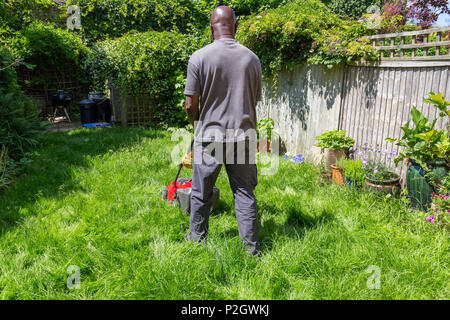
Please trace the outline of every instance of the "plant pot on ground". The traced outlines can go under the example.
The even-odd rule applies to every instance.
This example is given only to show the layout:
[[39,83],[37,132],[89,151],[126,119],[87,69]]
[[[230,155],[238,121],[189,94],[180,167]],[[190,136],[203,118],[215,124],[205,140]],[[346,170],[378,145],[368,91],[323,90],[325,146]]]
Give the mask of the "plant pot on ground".
[[328,174],[332,171],[331,165],[336,163],[339,159],[343,158],[348,151],[354,144],[354,140],[351,138],[346,136],[346,132],[338,130],[333,130],[331,131],[327,131],[316,137],[317,142],[316,146],[321,148],[323,153],[323,159],[324,167]]
[[394,172],[388,167],[384,164],[379,162],[369,161],[365,167],[365,181],[364,181],[366,189],[372,191],[377,191],[385,193],[389,193],[395,196],[399,195],[401,189],[400,182],[400,178],[398,174]]
[[343,158],[338,159],[335,164],[331,164],[332,174],[332,180],[338,184],[339,185],[345,184],[344,183],[345,179],[344,174],[345,169],[345,165],[348,160],[346,158],[342,157]]
[[408,193],[408,197],[410,198],[412,207],[425,212],[430,207],[432,200],[432,193],[437,192],[436,187],[440,182],[448,173],[445,162],[441,161],[434,162],[427,167],[431,168],[427,171],[420,166],[419,164],[412,160],[411,159],[406,175],[406,180]]
[[338,184],[340,185],[344,184],[344,170],[336,165],[337,164],[333,164],[331,165],[332,173],[332,180]]

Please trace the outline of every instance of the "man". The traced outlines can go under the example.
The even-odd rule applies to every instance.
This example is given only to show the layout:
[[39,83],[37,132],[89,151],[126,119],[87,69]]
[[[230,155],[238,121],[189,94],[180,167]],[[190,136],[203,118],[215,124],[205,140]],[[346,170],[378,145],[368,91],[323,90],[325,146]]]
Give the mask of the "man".
[[211,30],[214,42],[194,53],[189,60],[185,93],[186,97],[185,108],[190,122],[194,125],[195,133],[191,203],[190,230],[187,239],[194,242],[202,241],[207,237],[210,211],[212,203],[212,189],[224,163],[234,197],[236,214],[240,236],[251,254],[255,255],[259,253],[256,201],[254,190],[257,184],[257,170],[255,162],[256,144],[256,104],[261,98],[261,66],[258,56],[235,40],[237,26],[235,13],[229,6],[218,6],[211,15]]

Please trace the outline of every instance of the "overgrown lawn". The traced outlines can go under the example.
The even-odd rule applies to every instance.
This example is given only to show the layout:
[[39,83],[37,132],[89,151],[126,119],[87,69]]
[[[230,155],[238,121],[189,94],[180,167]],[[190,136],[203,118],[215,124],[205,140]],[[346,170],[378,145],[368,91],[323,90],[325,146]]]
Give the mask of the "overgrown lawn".
[[[387,199],[375,194],[359,192],[320,181],[316,168],[309,164],[296,165],[282,160],[275,176],[260,176],[257,189],[262,257],[250,257],[241,246],[234,214],[232,195],[223,169],[217,184],[221,192],[221,209],[210,218],[210,235],[207,243],[199,247],[183,241],[189,227],[189,217],[160,199],[160,191],[173,180],[178,166],[170,161],[172,149],[176,144],[166,132],[139,129],[105,128],[44,135],[41,149],[35,152],[33,161],[14,185],[0,196],[0,298],[7,299],[362,299],[449,299],[449,233],[417,218],[415,213],[408,212],[400,200]],[[68,267],[73,265],[81,268],[81,289],[67,289]],[[377,271],[380,275],[379,289],[373,288]],[[191,172],[183,168],[182,176],[189,177]]]

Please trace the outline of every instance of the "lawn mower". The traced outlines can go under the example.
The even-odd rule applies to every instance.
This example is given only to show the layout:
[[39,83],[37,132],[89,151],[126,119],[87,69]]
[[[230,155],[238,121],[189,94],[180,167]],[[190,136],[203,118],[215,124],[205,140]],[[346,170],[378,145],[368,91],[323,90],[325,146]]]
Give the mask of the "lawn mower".
[[[182,168],[185,167],[192,170],[193,156],[193,146],[194,140],[192,140],[187,153],[185,155],[182,160],[179,164],[177,174],[174,181],[167,187],[161,191],[161,195],[163,200],[167,201],[173,205],[181,208],[185,214],[190,215],[190,199],[192,184],[192,180],[185,178],[179,178]],[[219,190],[215,185],[213,188],[213,201],[212,210],[218,209],[219,204]]]

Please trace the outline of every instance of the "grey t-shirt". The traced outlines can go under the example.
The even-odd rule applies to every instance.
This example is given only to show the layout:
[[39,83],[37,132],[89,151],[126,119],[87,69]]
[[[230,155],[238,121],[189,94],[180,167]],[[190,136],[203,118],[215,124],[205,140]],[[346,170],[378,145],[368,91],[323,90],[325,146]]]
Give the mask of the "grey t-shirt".
[[222,141],[226,142],[241,141],[248,137],[252,138],[256,132],[256,104],[261,98],[261,66],[259,58],[250,50],[233,39],[217,40],[194,53],[190,58],[188,65],[187,78],[184,95],[200,95],[200,111],[199,120],[202,126],[197,126],[195,135],[197,140],[206,142],[211,141]]

